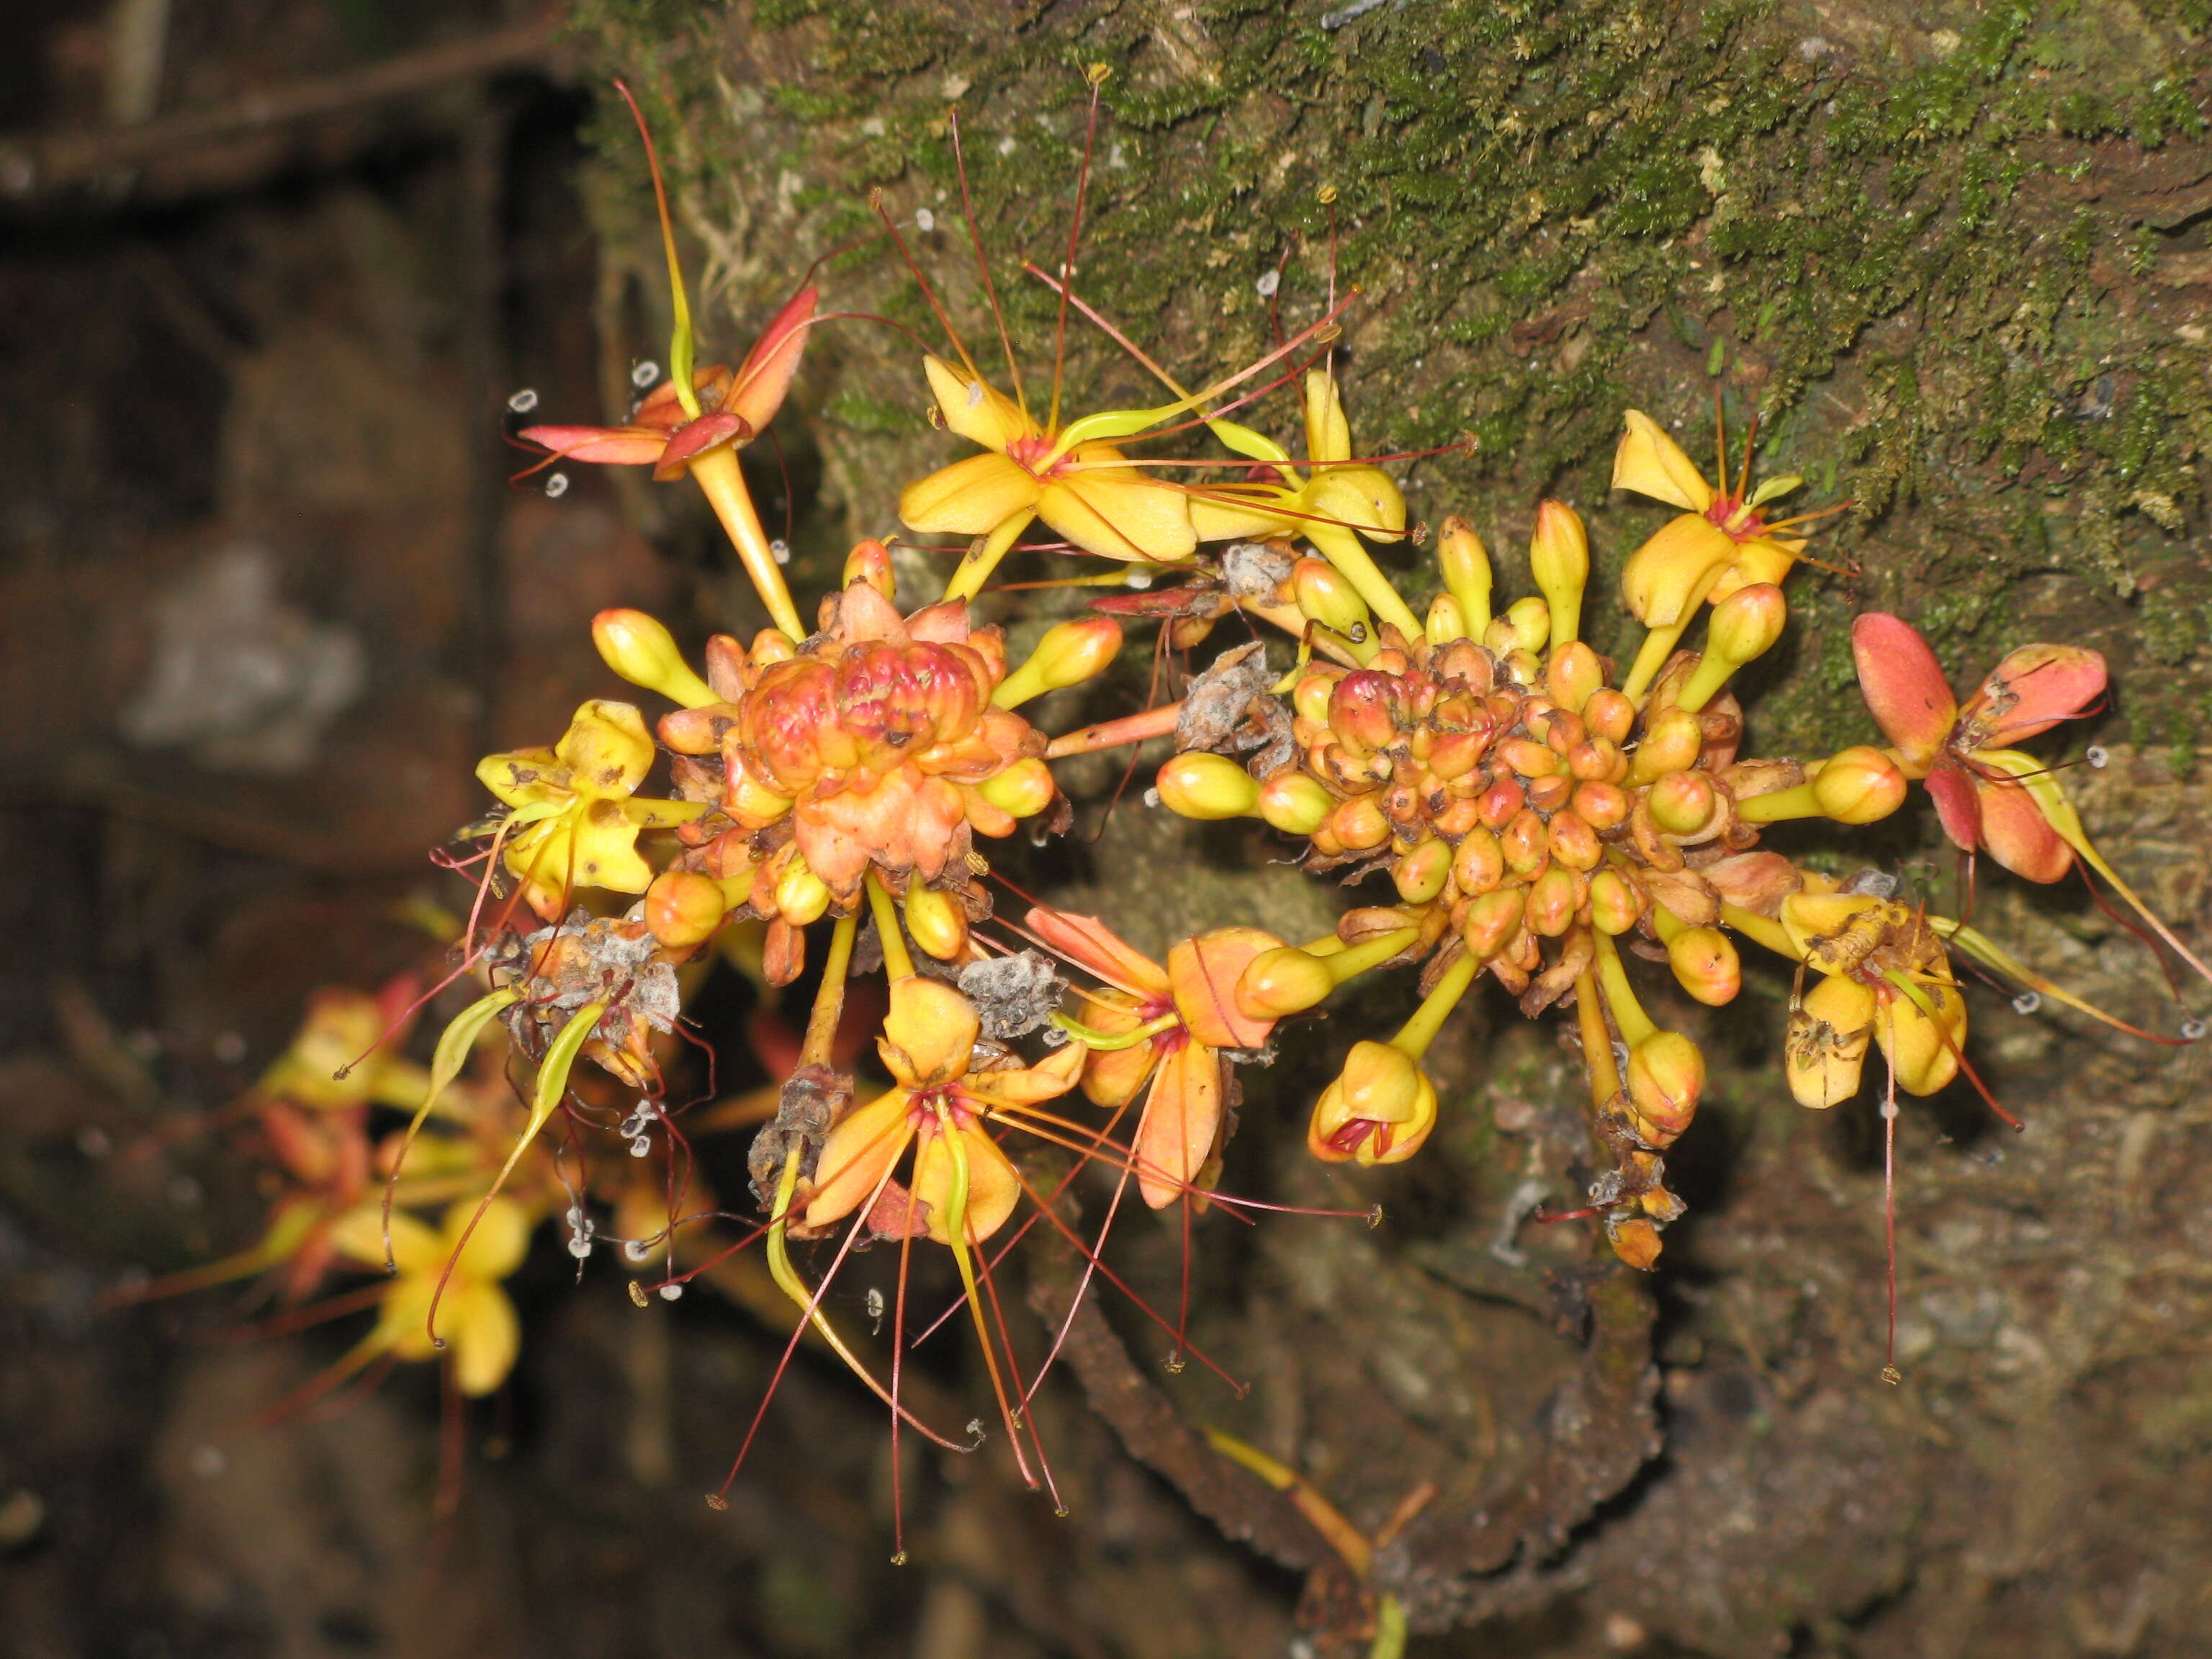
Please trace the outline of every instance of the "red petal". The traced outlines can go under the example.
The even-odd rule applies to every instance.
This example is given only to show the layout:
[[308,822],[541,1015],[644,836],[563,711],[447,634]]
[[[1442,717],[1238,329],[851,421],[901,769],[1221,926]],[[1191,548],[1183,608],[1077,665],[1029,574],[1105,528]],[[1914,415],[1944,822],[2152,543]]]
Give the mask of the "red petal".
[[1853,626],[1852,649],[1863,695],[1879,726],[1915,769],[1924,769],[1942,748],[1957,720],[1958,708],[1933,652],[1917,631],[1896,617],[1879,612],[1859,616]]
[[2094,650],[2050,644],[2031,644],[2007,655],[1965,706],[1961,721],[1974,727],[1974,747],[2006,747],[2080,714],[2102,694],[2107,683],[2105,659]]
[[705,451],[733,440],[742,441],[750,436],[753,430],[740,416],[726,411],[704,415],[684,426],[668,440],[653,474],[655,479],[665,482],[682,476],[689,461]]
[[1983,776],[1974,779],[1984,842],[1993,857],[2006,868],[2027,879],[2046,884],[2059,880],[2072,865],[2073,850],[2047,821],[2029,789],[2014,781]]
[[526,428],[516,434],[523,441],[539,445],[561,459],[605,465],[651,465],[659,462],[666,446],[666,438],[661,432],[634,427],[545,426]]
[[723,406],[747,419],[755,433],[764,429],[783,403],[814,319],[817,290],[811,283],[784,306],[755,343],[738,372],[735,386]]
[[1973,851],[1982,841],[1982,820],[1974,778],[1946,755],[1928,775],[1925,784],[1936,805],[1943,828],[1953,842],[1964,850]]

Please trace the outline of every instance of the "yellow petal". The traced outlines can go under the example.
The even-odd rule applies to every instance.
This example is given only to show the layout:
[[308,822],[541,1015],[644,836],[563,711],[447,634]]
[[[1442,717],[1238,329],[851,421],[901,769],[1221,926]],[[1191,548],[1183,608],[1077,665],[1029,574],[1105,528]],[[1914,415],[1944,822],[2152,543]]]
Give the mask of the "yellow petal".
[[[455,1267],[455,1277],[495,1282],[512,1273],[524,1260],[532,1224],[528,1212],[516,1201],[499,1195],[489,1201],[474,1228]],[[478,1206],[471,1200],[453,1206],[445,1217],[441,1255],[452,1254]]]
[[1042,435],[1036,422],[1022,413],[1019,405],[982,382],[930,354],[924,358],[927,377],[946,428],[991,451],[1002,453],[1018,439]]
[[1364,465],[1337,466],[1316,476],[1305,491],[1306,507],[1315,514],[1374,540],[1393,541],[1402,538],[1406,522],[1405,501],[1395,482],[1378,468]]
[[1197,544],[1186,498],[1181,491],[1123,465],[1121,452],[1103,443],[1082,446],[1073,455],[1073,467],[1046,486],[1037,501],[1038,514],[1054,530],[1084,550],[1108,558],[1173,562],[1190,558]]
[[1196,540],[1201,543],[1251,538],[1297,533],[1297,521],[1268,509],[1277,501],[1294,505],[1300,500],[1297,493],[1266,486],[1204,486],[1207,493],[1188,497],[1188,512]]
[[[383,1341],[397,1358],[415,1364],[433,1358],[438,1352],[428,1328],[428,1313],[438,1287],[437,1273],[410,1272],[392,1280],[382,1301],[378,1326]],[[449,1308],[441,1304],[441,1335],[450,1338]]]
[[1785,1048],[1785,1071],[1794,1097],[1802,1106],[1824,1110],[1850,1098],[1857,1091],[1873,1030],[1876,999],[1869,988],[1846,977],[1825,977],[1791,1013]]
[[949,1246],[952,1241],[949,1199],[955,1170],[954,1139],[967,1164],[968,1186],[964,1221],[966,1237],[971,1243],[988,1239],[1005,1224],[1018,1201],[1021,1185],[1012,1164],[993,1139],[978,1127],[971,1125],[948,1136],[940,1132],[928,1135],[917,1158],[913,1191],[927,1205],[930,1237]]
[[1958,1049],[1965,1041],[1966,1009],[1957,987],[1942,982],[1920,982],[1915,986],[1935,1012],[1934,1018],[1900,991],[1891,998],[1875,1022],[1875,1037],[1894,1071],[1899,1085],[1917,1097],[1935,1093],[1950,1082],[1959,1070]]
[[1210,1158],[1219,1127],[1221,1110],[1220,1063],[1215,1049],[1190,1041],[1161,1063],[1133,1142],[1141,1197],[1149,1206],[1160,1209],[1182,1196]]
[[965,1086],[974,1094],[989,1103],[1020,1105],[1036,1103],[1063,1095],[1074,1086],[1085,1069],[1087,1052],[1081,1044],[1071,1042],[1054,1050],[1034,1067],[973,1075]]
[[1616,453],[1612,484],[1613,488],[1628,489],[1691,512],[1702,514],[1714,500],[1713,490],[1681,448],[1647,416],[1632,409],[1626,414],[1626,427]]
[[1687,512],[1670,520],[1632,554],[1623,568],[1620,581],[1623,599],[1632,614],[1650,629],[1668,629],[1683,622],[1692,603],[1714,573],[1735,562],[1740,546],[1709,520]]
[[[328,1235],[333,1248],[353,1261],[381,1270],[386,1260],[381,1203],[362,1204],[337,1218]],[[421,1273],[441,1265],[446,1251],[439,1234],[414,1216],[395,1209],[391,1218],[392,1261],[403,1273]]]
[[554,752],[572,769],[571,786],[581,794],[628,795],[648,773],[655,755],[655,744],[637,708],[623,702],[596,699],[581,705]]
[[1001,455],[986,453],[954,464],[908,486],[900,495],[898,515],[911,528],[921,532],[971,536],[988,535],[1003,522],[1036,506],[1042,488],[1031,475]]
[[[639,827],[623,811],[623,803],[610,799],[592,801],[570,831],[574,863],[569,873],[575,884],[626,893],[642,893],[650,884],[655,873],[635,848]],[[540,875],[554,873],[542,869]]]
[[1763,537],[1739,544],[1735,559],[1724,571],[1708,597],[1716,605],[1742,587],[1762,584],[1779,585],[1792,568],[1806,543],[1801,538]]
[[546,775],[562,766],[553,749],[541,746],[489,756],[479,762],[475,770],[478,781],[506,805],[517,808],[544,800],[551,794],[567,794],[565,786],[551,782]]
[[940,981],[909,975],[891,981],[890,1007],[878,1046],[886,1066],[905,1087],[919,1089],[942,1084],[964,1075],[981,1031],[980,1019],[973,1005],[958,989]]
[[1347,423],[1333,374],[1322,369],[1309,370],[1304,379],[1303,398],[1308,461],[1316,464],[1348,460],[1352,453]]
[[519,1320],[509,1297],[494,1283],[472,1285],[449,1297],[441,1310],[441,1328],[447,1340],[455,1385],[464,1396],[480,1397],[494,1392],[505,1381],[519,1353],[520,1334]]
[[894,1089],[866,1105],[848,1113],[832,1129],[824,1142],[817,1164],[816,1183],[803,1215],[804,1225],[811,1230],[840,1220],[868,1200],[912,1139],[914,1132],[908,1115],[909,1095],[904,1089]]

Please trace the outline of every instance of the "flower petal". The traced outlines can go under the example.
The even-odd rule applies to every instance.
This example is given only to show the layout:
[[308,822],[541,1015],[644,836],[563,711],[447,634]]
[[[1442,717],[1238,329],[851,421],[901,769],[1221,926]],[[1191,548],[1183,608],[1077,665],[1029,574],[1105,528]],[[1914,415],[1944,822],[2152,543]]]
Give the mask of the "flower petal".
[[831,1129],[818,1156],[815,1184],[803,1212],[802,1225],[810,1231],[837,1222],[866,1200],[911,1141],[914,1133],[908,1113],[909,1092],[896,1087],[867,1104],[848,1112]]
[[1982,842],[2002,866],[2024,878],[2045,884],[2058,881],[2073,865],[2074,851],[2047,819],[2032,792],[2014,777],[1979,774],[1972,780],[1978,803]]
[[441,1309],[441,1325],[448,1340],[454,1385],[464,1396],[481,1397],[495,1392],[507,1378],[520,1352],[520,1323],[510,1299],[495,1283],[482,1283],[463,1288]]
[[1221,1064],[1214,1048],[1188,1041],[1161,1063],[1133,1143],[1141,1197],[1150,1208],[1162,1208],[1184,1195],[1211,1155],[1221,1118]]
[[988,1102],[1012,1105],[1033,1104],[1060,1097],[1073,1088],[1085,1066],[1086,1052],[1080,1043],[1070,1042],[1052,1052],[1035,1066],[971,1075],[964,1085],[968,1091]]
[[1347,423],[1333,374],[1317,368],[1308,372],[1304,380],[1303,400],[1308,461],[1314,465],[1349,460],[1352,452]]
[[653,740],[636,708],[625,702],[596,698],[580,706],[566,733],[555,746],[555,754],[572,769],[572,787],[585,795],[628,795],[648,773],[656,752]]
[[973,1244],[988,1239],[1004,1225],[1020,1200],[1020,1182],[1011,1163],[992,1138],[972,1123],[948,1136],[940,1131],[928,1134],[916,1159],[914,1191],[927,1206],[929,1235],[938,1243],[950,1246],[954,1237],[949,1199],[955,1172],[955,1142],[966,1160],[968,1183],[963,1223],[967,1240]]
[[1923,775],[1959,720],[1957,705],[1935,654],[1917,631],[1896,616],[1869,612],[1855,619],[1852,633],[1852,650],[1863,695],[1878,726],[1899,751],[1909,772]]
[[885,1018],[878,1048],[885,1066],[908,1088],[927,1088],[959,1078],[967,1072],[981,1026],[974,1005],[957,988],[942,981],[910,974],[890,982],[890,1009]]
[[1196,539],[1200,543],[1289,534],[1295,530],[1295,520],[1269,509],[1272,502],[1297,499],[1293,493],[1269,486],[1208,485],[1188,498],[1188,509]]
[[1675,441],[1640,410],[1626,411],[1626,428],[1615,455],[1612,487],[1628,489],[1693,513],[1703,514],[1714,499],[1712,488]]
[[1875,1039],[1893,1068],[1898,1085],[1914,1096],[1934,1094],[1951,1081],[1959,1070],[1959,1050],[1966,1037],[1967,1009],[1955,984],[1923,981],[1915,986],[1935,1012],[1933,1018],[1901,991],[1887,997],[1875,1023]]
[[925,356],[925,371],[939,412],[947,428],[988,450],[1002,453],[1016,441],[1043,435],[1035,422],[1022,411],[1020,405],[977,378],[971,378],[933,355]]
[[607,465],[653,465],[659,461],[667,446],[668,433],[648,427],[628,426],[620,428],[543,425],[522,428],[516,435],[524,441],[539,445],[562,460]]
[[[352,1261],[381,1269],[386,1261],[381,1204],[369,1202],[343,1213],[331,1224],[329,1237],[335,1249]],[[391,1216],[392,1261],[404,1273],[421,1273],[441,1265],[446,1253],[439,1234],[419,1218],[397,1209]]]
[[441,1258],[459,1248],[460,1252],[454,1267],[454,1277],[495,1282],[515,1272],[526,1254],[532,1224],[528,1212],[514,1200],[495,1195],[485,1206],[463,1249],[460,1237],[478,1210],[477,1203],[465,1200],[450,1207],[444,1220]]
[[710,449],[733,441],[742,446],[759,430],[737,413],[718,410],[689,422],[672,435],[652,474],[657,482],[668,482],[684,476],[690,461]]
[[1050,950],[1108,983],[1138,997],[1157,997],[1169,993],[1170,981],[1165,970],[1122,940],[1097,918],[1037,906],[1028,912],[1023,925]]
[[1187,500],[1181,491],[1121,463],[1122,454],[1109,444],[1080,445],[1072,458],[1073,467],[1046,485],[1037,501],[1037,513],[1054,530],[1087,552],[1114,559],[1172,562],[1188,559],[1197,544]]
[[737,373],[733,386],[722,405],[724,410],[741,417],[754,434],[764,430],[783,403],[809,335],[816,310],[818,289],[810,283],[781,308],[750,349]]
[[1036,507],[1042,490],[1033,476],[1002,456],[988,453],[967,458],[907,486],[899,496],[898,515],[909,527],[920,532],[975,536],[988,535],[1009,519]]
[[1875,1009],[1875,993],[1865,985],[1847,977],[1823,977],[1798,1008],[1792,1009],[1785,1048],[1785,1072],[1795,1098],[1803,1106],[1824,1110],[1850,1098],[1857,1091],[1871,1037]]
[[1233,993],[1240,975],[1256,956],[1282,945],[1282,940],[1256,927],[1234,927],[1212,930],[1176,944],[1170,951],[1167,969],[1176,1008],[1195,1041],[1218,1048],[1257,1048],[1266,1042],[1275,1021],[1246,1017],[1237,1007]]
[[1947,836],[1960,848],[1972,853],[1982,843],[1983,824],[1976,780],[1948,755],[1941,757],[1925,781]]
[[2107,677],[2105,659],[2095,650],[2049,644],[2032,644],[2008,653],[1967,701],[1960,714],[1960,726],[1972,727],[1972,747],[2006,747],[2081,714],[2105,690]]

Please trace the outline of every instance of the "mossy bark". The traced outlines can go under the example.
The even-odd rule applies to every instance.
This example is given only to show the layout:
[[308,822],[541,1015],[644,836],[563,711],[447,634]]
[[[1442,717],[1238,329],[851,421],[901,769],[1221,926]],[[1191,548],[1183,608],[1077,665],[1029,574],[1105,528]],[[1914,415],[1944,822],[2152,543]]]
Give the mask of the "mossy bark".
[[[1657,510],[1605,495],[1622,410],[1644,408],[1702,454],[1716,406],[1764,471],[1802,474],[1808,507],[1849,501],[1792,583],[1792,642],[1755,672],[1747,700],[1760,752],[1808,752],[1871,734],[1851,685],[1848,617],[1879,607],[1916,621],[1961,682],[2031,638],[2094,644],[2114,665],[2115,780],[2158,811],[2110,822],[2115,861],[2156,864],[2185,928],[2203,920],[2203,845],[2130,839],[2131,823],[2195,821],[2200,726],[2212,702],[2212,562],[2203,553],[2203,447],[2212,436],[2212,168],[2203,2],[1960,4],[1026,3],[767,0],[725,10],[658,0],[580,0],[580,31],[644,95],[709,290],[706,326],[738,347],[811,258],[829,255],[829,300],[947,349],[921,287],[878,233],[872,190],[978,362],[1005,383],[962,217],[966,190],[1030,395],[1052,377],[1057,307],[1020,258],[1060,267],[1085,129],[1086,65],[1109,65],[1076,267],[1079,290],[1188,385],[1243,367],[1356,285],[1340,362],[1363,452],[1449,450],[1400,465],[1415,516],[1468,515],[1498,550],[1517,546],[1547,492],[1588,513],[1602,577],[1658,522]],[[1785,1114],[1771,1084],[1780,982],[1756,990],[1705,1133],[1705,1224],[1673,1237],[1696,1267],[1661,1328],[1673,1462],[1604,1525],[1571,1533],[1644,1462],[1656,1417],[1618,1288],[1547,1243],[1562,1291],[1540,1307],[1498,1224],[1517,1182],[1557,1177],[1572,1158],[1571,1080],[1547,1041],[1467,1039],[1434,1173],[1385,1188],[1413,1218],[1413,1246],[1299,1236],[1246,1255],[1263,1295],[1207,1280],[1221,1340],[1290,1377],[1239,1428],[1321,1480],[1367,1526],[1423,1480],[1440,1494],[1376,1568],[1426,1626],[1581,1597],[1558,1632],[1656,1630],[1701,1650],[2064,1650],[2071,1639],[2187,1644],[2180,1600],[2107,1594],[2118,1578],[2159,1585],[2212,1535],[2201,1498],[2172,1538],[2087,1513],[2100,1478],[2155,1488],[2161,1459],[2203,1456],[2202,1405],[2151,1427],[2094,1379],[2101,1363],[2169,1368],[2204,1312],[2200,1274],[2140,1285],[2113,1234],[2212,1197],[2179,1158],[2193,1121],[2161,1119],[2202,1066],[2044,1030],[1988,1043],[1987,1070],[2059,1124],[2016,1148],[1947,1149],[1908,1129],[1906,1334],[1926,1344],[1918,1393],[1879,1389],[1880,1199],[1863,1140]],[[821,334],[801,392],[828,488],[815,541],[888,531],[898,485],[963,451],[928,427],[915,337],[856,321]],[[603,219],[645,295],[659,283],[635,138],[607,117]],[[2152,971],[2104,961],[2116,935],[2094,912],[2039,898],[2021,924],[2124,1000]],[[1142,369],[1079,324],[1064,378],[1071,412],[1158,401]],[[2089,1315],[2106,1294],[2168,1297],[2145,1336]],[[1144,914],[1165,927],[1181,870],[1146,859]],[[1998,1547],[1975,1537],[1975,1509],[2031,1504]],[[1267,1096],[1268,1132],[1294,1152],[1295,1088]],[[2008,1340],[2024,1371],[2009,1394],[1978,1361]],[[1371,1190],[1280,1172],[1323,1204]],[[2106,1176],[2129,1182],[2117,1220],[2086,1196]],[[2035,1452],[2085,1435],[2103,1454],[2056,1463]],[[2145,1164],[2144,1138],[2177,1152],[2169,1175]],[[2033,1240],[2015,1224],[2021,1205],[2054,1218]],[[1612,1441],[1566,1417],[1613,1412]],[[1290,437],[1289,404],[1250,417]],[[2107,1549],[2112,1568],[2051,1569]]]

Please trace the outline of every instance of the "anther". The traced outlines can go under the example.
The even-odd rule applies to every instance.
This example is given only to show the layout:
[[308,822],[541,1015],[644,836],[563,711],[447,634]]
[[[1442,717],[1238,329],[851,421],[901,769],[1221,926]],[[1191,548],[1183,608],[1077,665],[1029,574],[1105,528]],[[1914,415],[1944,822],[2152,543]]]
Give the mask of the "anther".
[[556,471],[548,475],[544,483],[544,493],[550,499],[558,499],[565,494],[569,487],[570,480],[565,473]]
[[675,1282],[662,1285],[658,1291],[661,1300],[672,1302],[680,1299],[684,1293],[684,1288],[683,1284]]
[[658,363],[649,359],[638,362],[632,368],[630,377],[633,386],[641,390],[650,388],[659,379],[661,372]]
[[539,404],[539,395],[534,388],[523,388],[513,393],[507,400],[507,408],[516,414],[526,414],[535,410]]
[[2180,1034],[2184,1039],[2193,1042],[2203,1038],[2208,1029],[2204,1019],[2192,1017],[2184,1020],[2180,1026]]
[[2039,993],[2030,990],[2021,993],[2012,1000],[2012,1006],[2015,1012],[2024,1016],[2034,1014],[2040,1006],[2041,998]]
[[1271,269],[1260,275],[1255,283],[1255,290],[1261,298],[1272,298],[1279,292],[1281,275],[1279,269]]
[[635,1280],[628,1281],[628,1290],[630,1299],[636,1307],[642,1309],[649,1307],[649,1301],[642,1286]]
[[916,209],[914,221],[916,230],[923,234],[933,233],[935,228],[935,218],[932,210],[924,207]]
[[770,542],[770,552],[777,566],[787,565],[791,556],[791,550],[788,542],[781,538],[776,538]]
[[704,1500],[709,1509],[717,1512],[726,1512],[729,1508],[728,1501],[718,1493],[705,1494]]
[[2109,751],[2101,745],[2092,745],[2086,750],[2084,757],[2087,764],[2094,769],[2102,769],[2110,762]]

